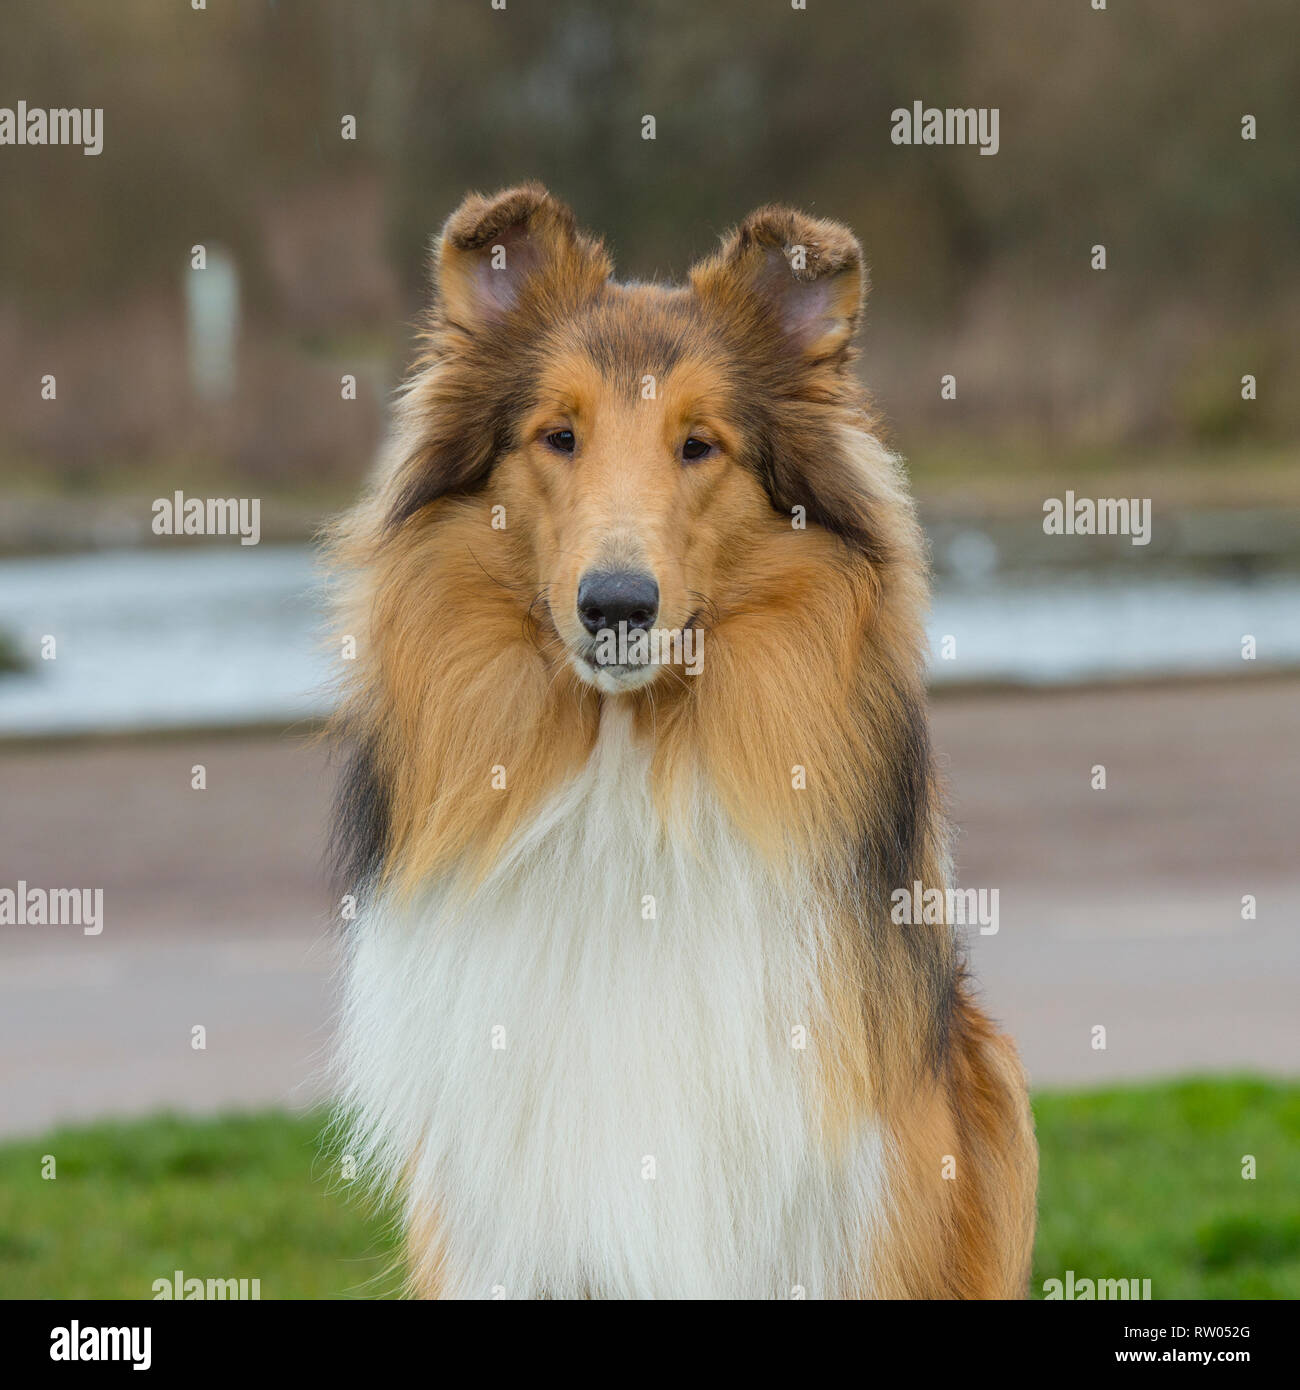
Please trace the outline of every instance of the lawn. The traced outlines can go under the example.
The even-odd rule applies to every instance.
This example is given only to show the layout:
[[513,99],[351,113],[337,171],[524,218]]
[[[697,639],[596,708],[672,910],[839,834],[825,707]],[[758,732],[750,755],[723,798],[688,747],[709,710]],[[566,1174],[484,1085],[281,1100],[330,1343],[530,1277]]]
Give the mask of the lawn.
[[[402,1283],[390,1222],[353,1195],[321,1148],[321,1117],[298,1118],[275,1113],[204,1121],[169,1117],[69,1130],[0,1148],[0,1296],[151,1297],[153,1281],[181,1269],[188,1277],[259,1278],[262,1298],[392,1297]],[[1300,1298],[1300,1086],[1234,1078],[1035,1097],[1042,1164],[1039,1237],[1033,1288],[1072,1269],[1078,1278],[1150,1278],[1153,1296]],[[1254,1155],[1257,1177],[1242,1179],[1243,1155]],[[46,1154],[55,1157],[55,1177],[41,1177]]]

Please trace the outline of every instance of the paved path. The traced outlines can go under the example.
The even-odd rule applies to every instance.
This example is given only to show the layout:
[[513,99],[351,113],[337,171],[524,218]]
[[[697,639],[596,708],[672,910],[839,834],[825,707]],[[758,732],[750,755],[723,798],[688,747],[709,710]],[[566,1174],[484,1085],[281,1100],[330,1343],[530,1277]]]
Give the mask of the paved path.
[[[1088,1084],[1195,1069],[1300,1073],[1300,858],[1295,850],[1300,813],[1300,681],[1259,681],[1248,684],[1039,694],[950,695],[935,701],[935,730],[961,835],[957,853],[963,884],[999,891],[999,933],[973,941],[972,956],[989,1007],[1016,1034],[1036,1084]],[[329,1035],[333,938],[318,860],[329,775],[321,749],[291,735],[182,736],[135,742],[0,748],[0,883],[104,887],[105,931],[91,938],[72,928],[0,927],[0,1133],[35,1132],[60,1118],[265,1104],[310,1105],[324,1093],[320,1066]],[[1257,896],[1259,919],[1241,921],[1242,894]],[[190,790],[193,764],[207,766],[207,791]],[[1090,789],[1093,764],[1107,766],[1107,790]],[[1090,1046],[1095,1024],[1107,1028],[1106,1051]],[[206,1050],[191,1048],[193,1026],[206,1028]]]

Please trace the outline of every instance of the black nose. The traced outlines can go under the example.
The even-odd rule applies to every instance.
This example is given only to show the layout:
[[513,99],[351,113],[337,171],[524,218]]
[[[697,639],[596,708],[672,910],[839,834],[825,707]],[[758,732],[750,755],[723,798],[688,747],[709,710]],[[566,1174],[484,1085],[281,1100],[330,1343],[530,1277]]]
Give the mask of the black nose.
[[578,614],[584,627],[594,636],[603,630],[616,630],[620,623],[626,623],[629,631],[650,628],[658,614],[659,592],[656,580],[650,575],[633,571],[589,571],[580,581],[577,597]]

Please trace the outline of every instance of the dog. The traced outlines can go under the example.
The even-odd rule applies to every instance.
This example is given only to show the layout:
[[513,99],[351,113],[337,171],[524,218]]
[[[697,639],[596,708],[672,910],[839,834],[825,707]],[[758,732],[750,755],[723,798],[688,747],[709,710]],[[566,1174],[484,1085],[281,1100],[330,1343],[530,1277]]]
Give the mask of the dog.
[[338,1053],[349,1153],[402,1208],[411,1293],[444,1298],[1003,1298],[1026,1294],[1034,1227],[1037,1156],[1025,1080],[1014,1049],[974,1004],[954,926],[894,922],[891,895],[950,882],[946,822],[930,754],[924,687],[925,549],[901,471],[852,367],[866,284],[861,247],[846,227],[774,205],[753,212],[677,287],[615,282],[608,252],[539,184],[465,199],[436,242],[433,301],[385,450],[365,495],[331,535],[341,631],[356,643],[335,730],[349,752],[336,807],[335,843],[356,915],[349,925]]

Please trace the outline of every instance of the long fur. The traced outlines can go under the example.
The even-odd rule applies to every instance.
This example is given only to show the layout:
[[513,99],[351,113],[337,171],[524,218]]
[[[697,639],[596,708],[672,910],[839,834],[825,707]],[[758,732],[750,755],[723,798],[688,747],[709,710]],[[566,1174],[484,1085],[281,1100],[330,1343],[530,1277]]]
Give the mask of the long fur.
[[[333,536],[333,560],[348,578],[338,620],[360,645],[337,730],[353,751],[338,803],[336,854],[363,907],[351,932],[340,1062],[354,1145],[380,1182],[404,1195],[413,1286],[429,1296],[1015,1296],[1024,1292],[1032,1243],[1036,1156],[1023,1076],[1013,1050],[972,1004],[952,928],[891,923],[893,889],[948,886],[947,831],[930,757],[923,682],[924,548],[903,480],[851,368],[864,283],[858,244],[843,227],[775,207],[755,212],[680,289],[614,284],[607,255],[542,188],[530,184],[490,198],[471,196],[443,230],[424,348],[398,404],[394,433],[368,494]],[[577,578],[615,548],[659,575],[664,625],[704,629],[704,668],[609,692],[584,679],[573,612]],[[707,463],[686,467],[668,449],[689,426],[717,442]],[[544,442],[554,421],[578,421],[579,452],[559,459]]]

